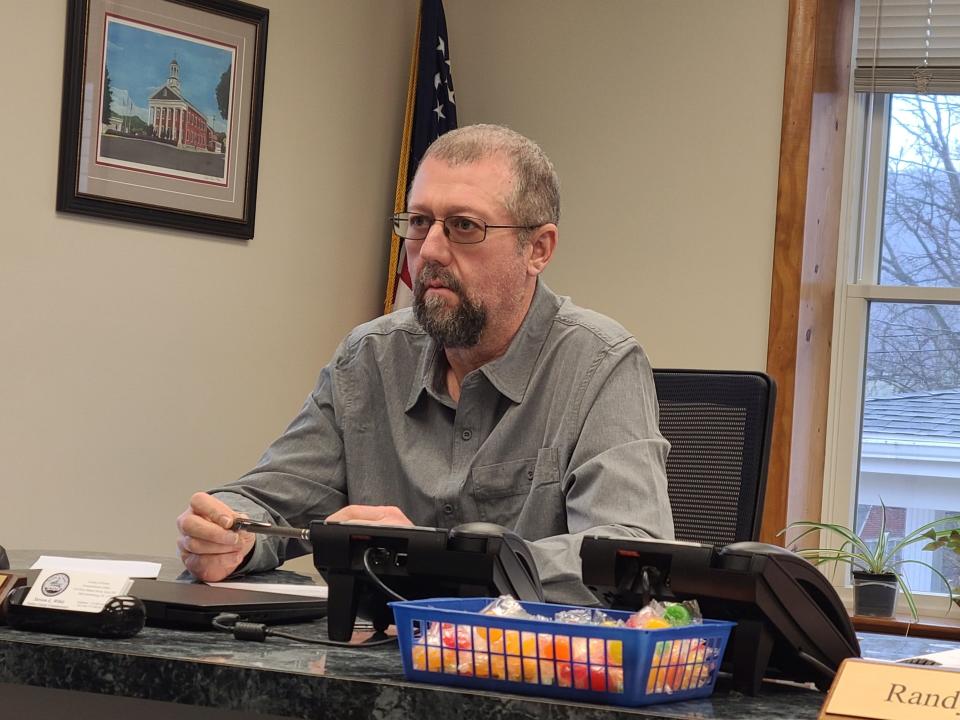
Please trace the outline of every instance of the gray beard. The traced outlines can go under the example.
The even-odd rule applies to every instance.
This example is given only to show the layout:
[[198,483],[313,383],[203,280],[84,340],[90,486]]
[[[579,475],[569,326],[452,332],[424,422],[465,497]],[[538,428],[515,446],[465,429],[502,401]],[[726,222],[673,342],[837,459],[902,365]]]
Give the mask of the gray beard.
[[[487,313],[484,307],[468,299],[459,281],[445,269],[430,265],[424,265],[414,283],[414,300],[413,309],[415,317],[427,333],[440,345],[447,348],[471,348],[478,344],[487,321]],[[435,279],[440,281],[459,298],[459,302],[455,308],[449,308],[441,297],[426,298],[427,282]]]

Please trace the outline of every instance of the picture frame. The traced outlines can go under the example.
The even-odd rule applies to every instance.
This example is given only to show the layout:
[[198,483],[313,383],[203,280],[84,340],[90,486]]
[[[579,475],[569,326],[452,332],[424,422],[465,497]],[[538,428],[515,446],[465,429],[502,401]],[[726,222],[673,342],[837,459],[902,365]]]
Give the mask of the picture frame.
[[68,0],[56,210],[241,239],[251,239],[254,234],[268,18],[269,10],[235,0]]

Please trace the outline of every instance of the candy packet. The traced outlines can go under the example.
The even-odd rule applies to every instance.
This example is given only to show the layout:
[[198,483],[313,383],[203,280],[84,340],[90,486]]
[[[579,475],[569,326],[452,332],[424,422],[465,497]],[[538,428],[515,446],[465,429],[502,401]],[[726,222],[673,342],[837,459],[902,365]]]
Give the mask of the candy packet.
[[685,601],[677,603],[670,602],[664,603],[654,600],[631,616],[625,623],[629,627],[644,629],[662,629],[672,627],[680,627],[693,624],[702,624],[702,615],[696,600]]
[[492,601],[480,611],[481,614],[527,620],[551,620],[547,617],[542,615],[535,615],[528,612],[524,609],[520,602],[511,596],[507,595],[502,595]]
[[560,611],[554,615],[553,620],[557,622],[585,625],[618,626],[622,626],[624,623],[611,617],[599,609],[593,608],[576,608],[572,609]]

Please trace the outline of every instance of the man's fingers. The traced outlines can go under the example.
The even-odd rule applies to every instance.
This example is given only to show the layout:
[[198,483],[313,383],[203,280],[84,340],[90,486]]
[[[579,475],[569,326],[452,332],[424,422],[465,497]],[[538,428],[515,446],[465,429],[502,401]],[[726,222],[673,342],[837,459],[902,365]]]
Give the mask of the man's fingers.
[[242,543],[235,545],[225,545],[196,538],[182,535],[177,541],[177,545],[181,552],[200,555],[233,554],[235,555],[240,554],[245,554]]
[[334,513],[327,518],[327,522],[351,523],[365,523],[404,526],[412,526],[413,524],[398,507],[392,506],[349,505]]
[[371,521],[378,521],[383,515],[383,507],[360,505],[349,505],[328,516],[327,522]]
[[243,556],[232,553],[200,555],[182,551],[181,556],[184,565],[193,576],[203,581],[210,582],[220,581],[230,575],[239,565],[242,560]]
[[255,536],[245,531],[237,532],[230,530],[236,518],[246,515],[236,512],[220,500],[206,493],[198,492],[191,497],[189,507],[177,518],[177,526],[180,532],[177,545],[182,562],[189,572],[200,580],[211,582],[221,580],[229,575],[240,565],[255,542]]
[[220,551],[222,552],[231,546],[239,546],[242,539],[240,533],[227,530],[192,512],[188,511],[181,515],[178,521],[178,526],[182,535],[188,536],[227,547]]
[[227,505],[210,494],[202,492],[197,492],[191,497],[190,508],[195,514],[223,528],[230,528],[238,514]]

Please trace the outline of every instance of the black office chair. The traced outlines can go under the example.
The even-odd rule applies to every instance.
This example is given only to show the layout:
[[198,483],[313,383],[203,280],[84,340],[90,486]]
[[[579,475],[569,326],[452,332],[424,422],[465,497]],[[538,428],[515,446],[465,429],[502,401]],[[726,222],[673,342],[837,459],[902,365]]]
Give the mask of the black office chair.
[[658,396],[661,434],[672,444],[666,465],[669,495],[673,514],[676,539],[722,546],[742,540],[758,540],[767,474],[776,391],[775,382],[764,373],[756,372],[655,369],[653,373]]

